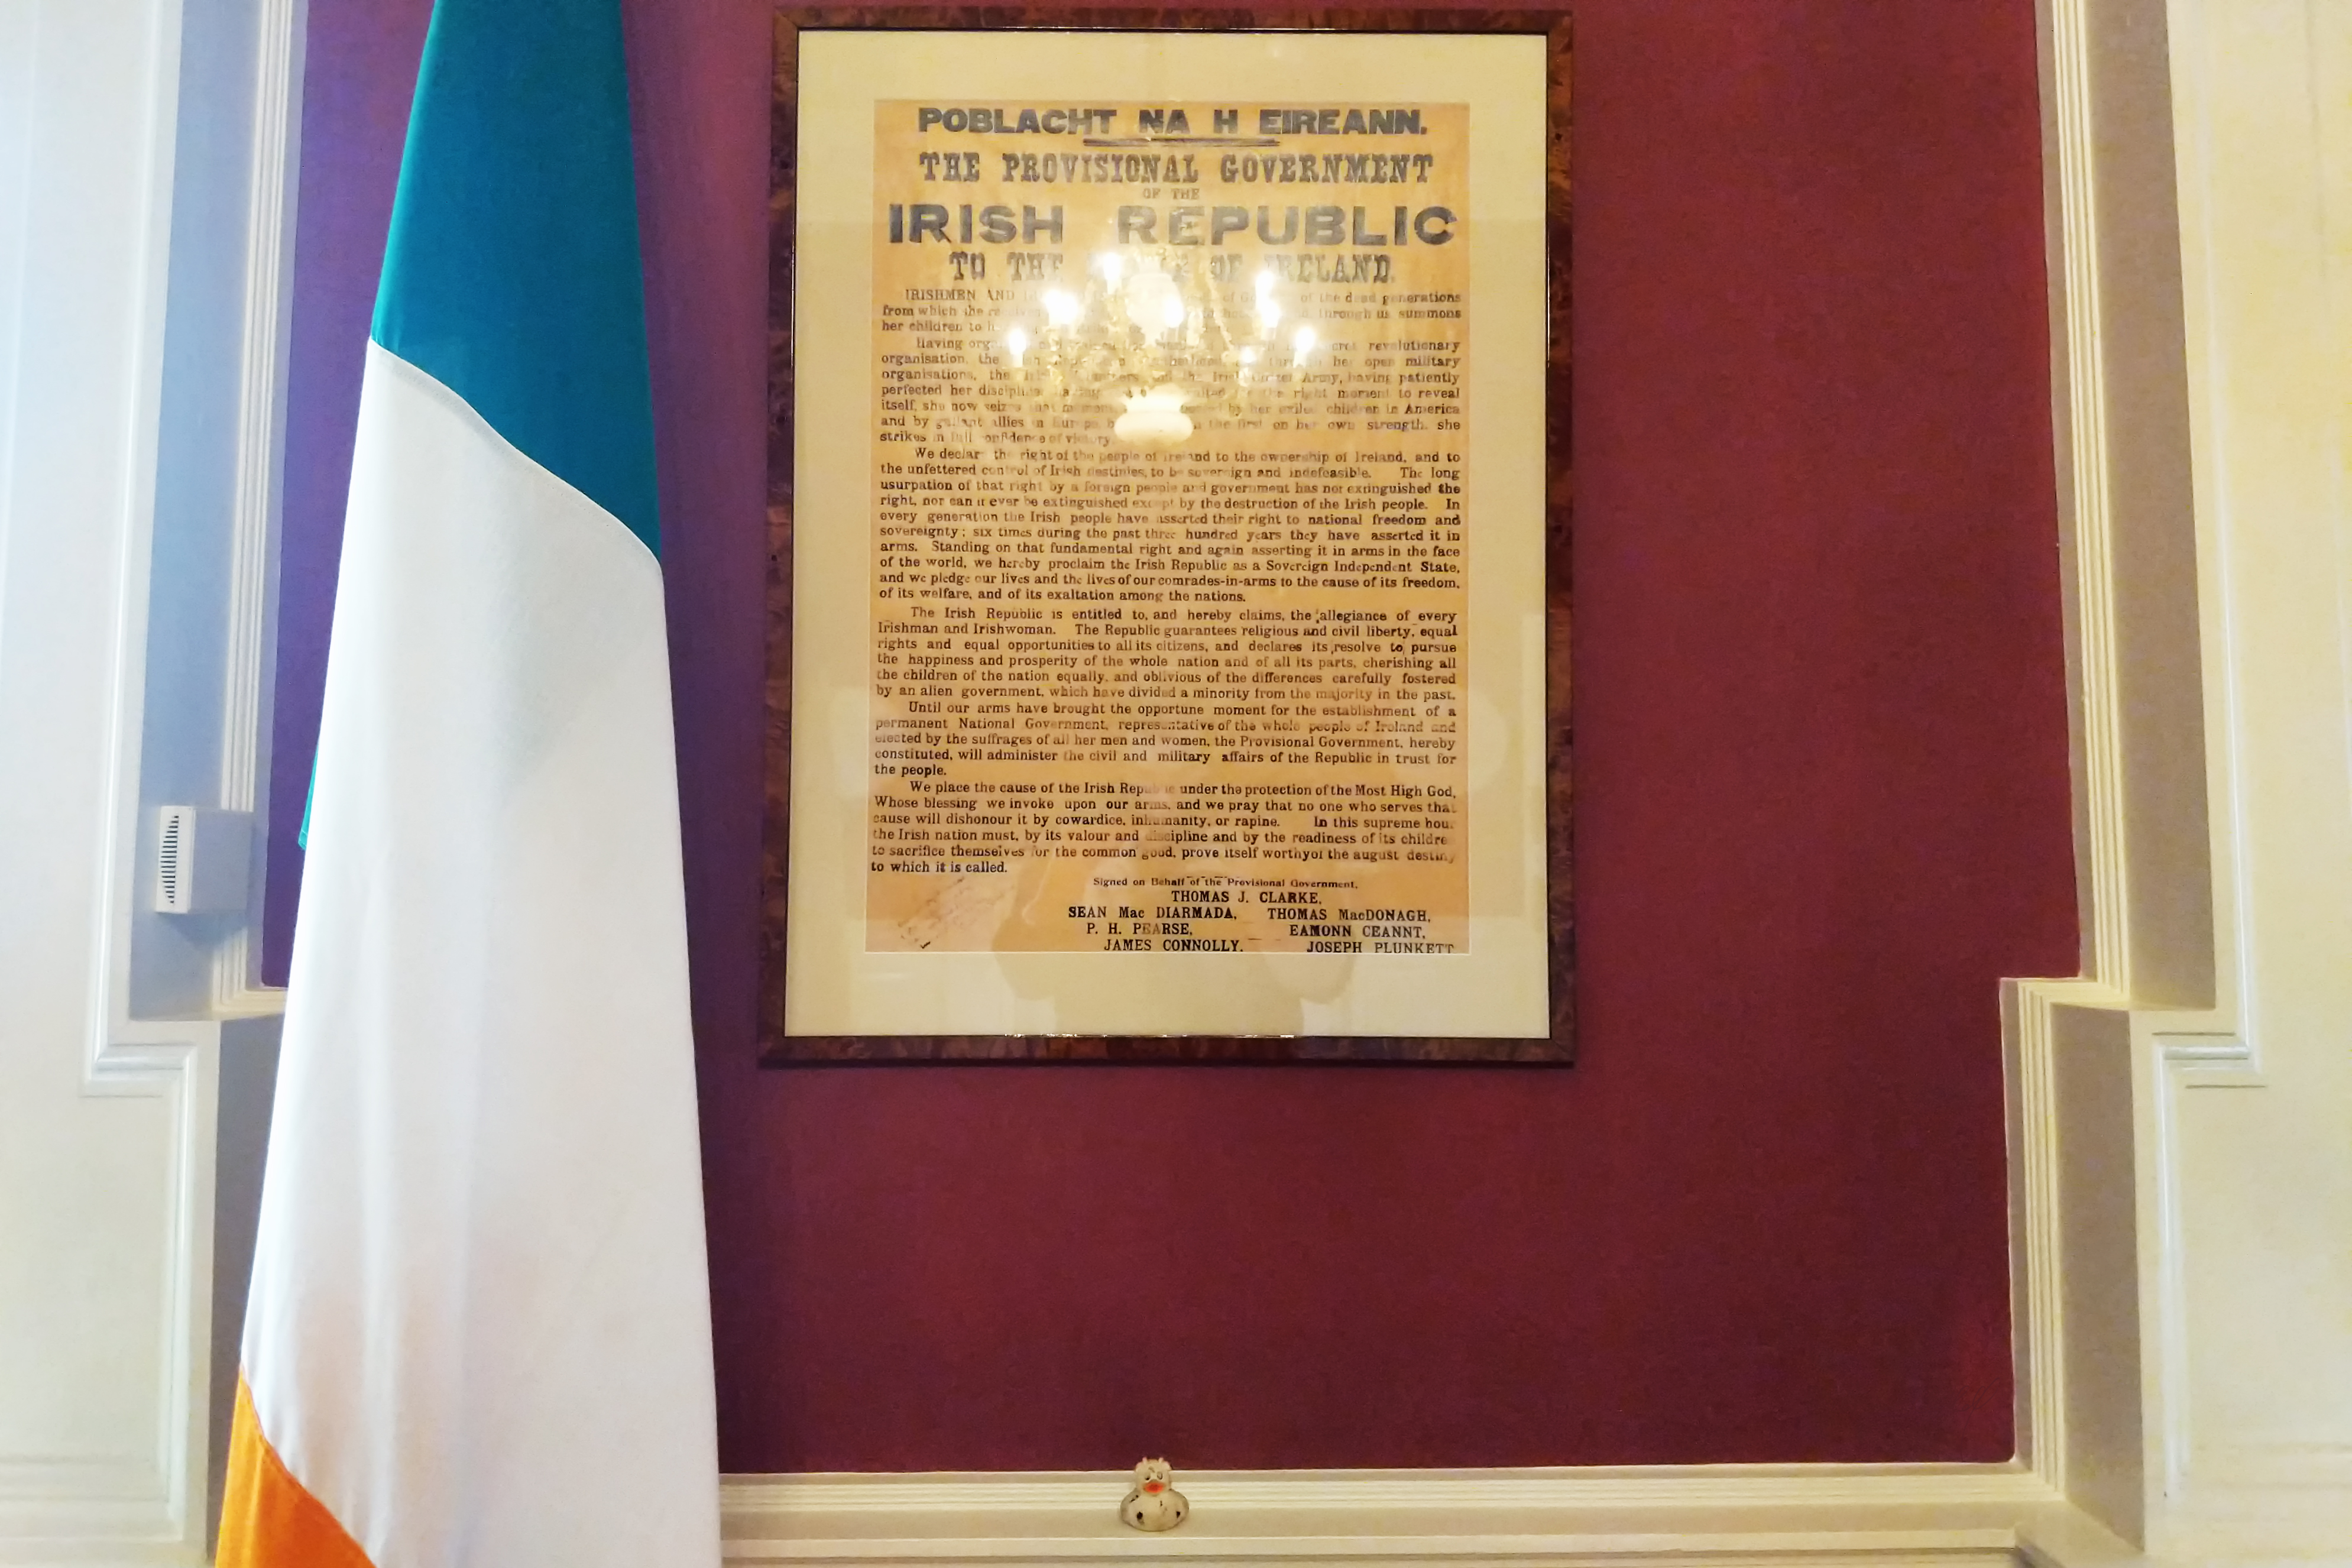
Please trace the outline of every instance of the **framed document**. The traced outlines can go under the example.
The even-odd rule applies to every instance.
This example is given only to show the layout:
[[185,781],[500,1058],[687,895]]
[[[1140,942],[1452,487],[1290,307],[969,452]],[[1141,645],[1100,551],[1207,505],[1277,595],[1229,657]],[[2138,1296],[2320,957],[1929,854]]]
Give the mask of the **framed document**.
[[980,25],[999,12],[780,12],[772,170],[771,541],[761,1048],[768,1061],[1137,1059],[1555,1062],[1572,1060],[1567,663],[1567,24],[1559,14],[1323,14],[1162,27],[1163,13],[1076,13],[1036,29]]

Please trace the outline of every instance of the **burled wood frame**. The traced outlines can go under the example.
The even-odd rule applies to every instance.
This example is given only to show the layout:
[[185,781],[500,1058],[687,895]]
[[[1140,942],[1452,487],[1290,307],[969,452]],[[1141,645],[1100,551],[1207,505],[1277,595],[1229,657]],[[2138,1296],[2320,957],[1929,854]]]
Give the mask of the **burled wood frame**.
[[[1570,548],[1572,496],[1570,440],[1570,26],[1564,11],[1084,9],[1018,5],[783,7],[774,13],[770,216],[768,531],[760,1024],[761,1059],[767,1066],[958,1062],[1297,1062],[1568,1065],[1574,1060],[1574,935],[1570,841]],[[798,35],[811,29],[1310,31],[1539,34],[1547,38],[1548,110],[1546,487],[1547,728],[1549,1032],[1547,1037],[792,1036],[784,1034],[793,695],[793,301],[797,163]]]

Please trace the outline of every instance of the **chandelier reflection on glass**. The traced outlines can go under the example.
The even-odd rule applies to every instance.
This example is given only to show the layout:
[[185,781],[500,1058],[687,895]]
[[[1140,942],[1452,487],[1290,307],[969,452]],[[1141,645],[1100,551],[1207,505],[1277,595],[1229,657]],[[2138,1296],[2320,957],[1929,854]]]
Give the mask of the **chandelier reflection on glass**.
[[1286,392],[1295,391],[1319,340],[1311,324],[1287,323],[1272,269],[1256,272],[1249,302],[1238,309],[1199,258],[1178,262],[1167,247],[1135,252],[1108,251],[1097,255],[1079,290],[1058,283],[1043,293],[1034,317],[1008,326],[1002,342],[1011,369],[1023,384],[1057,409],[1117,404],[1122,409],[1112,429],[1119,441],[1145,447],[1176,447],[1194,432],[1190,408],[1238,420]]

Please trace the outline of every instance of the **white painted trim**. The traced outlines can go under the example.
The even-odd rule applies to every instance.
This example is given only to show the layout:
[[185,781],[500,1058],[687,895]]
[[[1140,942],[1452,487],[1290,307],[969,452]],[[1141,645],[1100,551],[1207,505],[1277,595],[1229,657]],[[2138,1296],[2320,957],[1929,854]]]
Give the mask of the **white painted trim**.
[[1440,1562],[1585,1564],[1670,1558],[1693,1563],[2010,1563],[2032,1547],[2048,1562],[2084,1565],[2127,1557],[2126,1546],[2056,1499],[2034,1475],[2011,1466],[1678,1467],[1597,1469],[1186,1472],[1178,1479],[1194,1505],[1192,1521],[1172,1535],[1141,1536],[1116,1521],[1116,1503],[1132,1479],[1126,1472],[730,1478],[721,1493],[730,1563],[949,1563],[985,1561],[1290,1563]]
[[[1298,1510],[1413,1508],[1541,1510],[1674,1508],[1703,1504],[1840,1508],[1975,1505],[2039,1506],[2053,1499],[2040,1479],[2013,1465],[1889,1465],[1582,1467],[1407,1469],[1186,1470],[1178,1482],[1198,1507]],[[730,1508],[790,1516],[845,1514],[906,1516],[995,1510],[1020,1512],[1095,1510],[1115,1525],[1115,1504],[1134,1481],[1129,1470],[1056,1472],[834,1473],[729,1478],[725,1490]]]
[[2075,783],[2084,976],[2127,997],[2131,992],[2131,950],[2126,925],[2129,910],[2114,565],[2115,531],[2108,479],[2109,449],[2097,186],[2092,102],[2092,54],[2087,0],[2045,0],[2045,131],[2055,154],[2049,162],[2056,194],[2052,277],[2053,345],[2066,388],[2058,420],[2063,552],[2069,568],[2072,693],[2077,728]]
[[307,6],[302,0],[260,0],[253,119],[242,352],[236,429],[236,459],[218,800],[224,809],[252,813],[257,828],[252,838],[246,919],[224,939],[214,958],[213,1003],[218,1016],[247,1016],[283,1012],[283,991],[259,984],[259,944],[267,860],[267,813],[274,693],[278,564],[300,126],[300,105]]
[[2153,1215],[2154,1278],[2146,1293],[2155,1304],[2148,1354],[2147,1383],[2151,1413],[2149,1446],[2157,1487],[2168,1494],[2177,1489],[2185,1472],[2189,1443],[2187,1387],[2189,1373],[2186,1337],[2180,1329],[2187,1317],[2186,1251],[2183,1244],[2178,1148],[2177,1074],[2166,1053],[2159,1052],[2147,1098],[2152,1132],[2150,1156],[2142,1165],[2138,1178],[2148,1189],[2148,1206]]
[[2121,994],[2095,981],[2015,981],[2003,1018],[2009,1037],[2008,1078],[2011,1110],[2010,1162],[2012,1226],[2011,1264],[2020,1458],[2053,1497],[2067,1496],[2067,1439],[2063,1275],[2066,1260],[2062,1237],[2061,1152],[2063,1134],[2057,1080],[2058,1013],[2067,1007],[2109,1012],[2126,1005]]
[[[2151,1473],[2158,1489],[2166,1497],[2179,1493],[2187,1479],[2191,1447],[2189,1383],[2189,1257],[2184,1223],[2183,1163],[2180,1136],[2181,1095],[2189,1089],[2268,1087],[2248,1032],[2196,1032],[2226,1017],[2227,1008],[2210,1015],[2152,1016],[2143,1021],[2143,1053],[2151,1059],[2143,1115],[2150,1151],[2140,1171],[2151,1219],[2149,1297],[2153,1307],[2148,1339]],[[2244,963],[2245,942],[2233,931],[2231,944]],[[2237,994],[2251,999],[2252,989],[2240,984]],[[2234,773],[2234,761],[2220,764]]]
[[[2187,432],[2194,458],[2203,705],[2208,732],[2207,770],[2217,956],[2215,1005],[2206,1013],[2180,1013],[2161,1022],[2168,1040],[2200,1035],[2236,1072],[2260,1073],[2257,990],[2252,983],[2244,913],[2254,905],[2246,857],[2245,772],[2250,742],[2242,705],[2236,700],[2243,637],[2238,620],[2233,530],[2223,526],[2218,428],[2227,424],[2228,411],[2210,391],[2215,365],[2227,353],[2218,338],[2222,313],[2214,297],[2217,274],[2209,199],[2214,177],[2210,119],[2200,109],[2210,96],[2210,62],[2201,47],[2203,0],[2168,0],[2168,36],[2175,118],[2176,190],[2182,253],[2183,330],[2189,380]],[[2165,1047],[2161,1054],[2186,1072],[2200,1053]]]

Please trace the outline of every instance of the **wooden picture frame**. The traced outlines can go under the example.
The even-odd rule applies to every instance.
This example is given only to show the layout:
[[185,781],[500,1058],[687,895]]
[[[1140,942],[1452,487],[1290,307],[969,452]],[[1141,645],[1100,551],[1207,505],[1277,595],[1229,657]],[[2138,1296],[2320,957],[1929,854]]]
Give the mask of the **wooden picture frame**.
[[[1570,22],[1561,11],[1030,9],[1017,6],[782,6],[775,12],[771,167],[768,534],[760,1013],[761,1062],[775,1066],[934,1062],[1309,1062],[1568,1065],[1574,1061],[1574,931],[1570,816],[1570,543],[1572,500],[1570,437]],[[1289,32],[1536,34],[1546,39],[1544,273],[1549,331],[1543,363],[1544,858],[1547,864],[1549,1031],[1532,1037],[1343,1035],[1151,1036],[796,1035],[785,1033],[793,737],[795,283],[801,35],[817,29]]]

